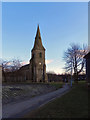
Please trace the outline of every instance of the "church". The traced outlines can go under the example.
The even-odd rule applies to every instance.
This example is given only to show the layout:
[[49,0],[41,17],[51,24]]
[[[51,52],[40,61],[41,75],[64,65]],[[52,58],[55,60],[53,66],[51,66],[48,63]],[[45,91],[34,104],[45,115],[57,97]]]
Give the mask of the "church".
[[35,39],[34,46],[31,51],[31,58],[29,62],[29,64],[23,66],[19,69],[18,74],[19,75],[15,75],[19,77],[14,81],[21,81],[30,80],[32,82],[47,82],[48,80],[46,72],[45,56],[45,49],[42,43],[42,41],[40,31],[39,26],[38,24],[37,31]]

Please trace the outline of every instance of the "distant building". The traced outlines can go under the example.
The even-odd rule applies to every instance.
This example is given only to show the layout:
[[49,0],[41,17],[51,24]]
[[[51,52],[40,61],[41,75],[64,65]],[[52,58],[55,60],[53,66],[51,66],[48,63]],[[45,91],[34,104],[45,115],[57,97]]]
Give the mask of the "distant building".
[[5,81],[12,81],[15,82],[13,81],[21,82],[19,81],[24,81],[28,80],[32,82],[46,82],[48,81],[46,71],[45,56],[45,48],[43,47],[40,33],[39,24],[38,26],[36,35],[33,49],[31,51],[31,56],[30,63],[21,67],[18,71],[12,72],[11,72],[4,74]]
[[90,51],[88,54],[83,57],[86,59],[86,78],[88,83],[90,84]]

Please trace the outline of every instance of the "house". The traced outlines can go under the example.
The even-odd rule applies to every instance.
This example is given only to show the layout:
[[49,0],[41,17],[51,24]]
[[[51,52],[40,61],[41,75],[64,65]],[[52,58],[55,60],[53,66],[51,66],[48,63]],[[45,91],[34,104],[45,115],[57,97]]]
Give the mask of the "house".
[[2,82],[2,66],[0,64],[0,85]]
[[86,59],[86,78],[89,86],[90,84],[90,51],[88,54],[83,57]]

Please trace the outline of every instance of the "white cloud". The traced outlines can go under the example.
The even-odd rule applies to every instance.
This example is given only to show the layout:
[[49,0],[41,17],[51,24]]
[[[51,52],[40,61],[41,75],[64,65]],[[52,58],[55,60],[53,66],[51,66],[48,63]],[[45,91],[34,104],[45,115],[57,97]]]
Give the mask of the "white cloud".
[[52,68],[54,67],[50,68],[46,68],[47,70],[46,69],[47,73],[50,73],[61,74],[65,72],[65,70],[61,68],[56,67]]
[[[21,64],[24,65],[29,64],[29,61],[22,61]],[[46,64],[49,64],[53,62],[53,60],[45,60]]]
[[24,61],[20,64],[22,64],[22,66],[30,63],[28,62],[30,61]]
[[53,60],[45,60],[46,64],[49,64],[53,62]]
[[13,64],[11,63],[13,62],[8,62],[7,64],[8,66]]

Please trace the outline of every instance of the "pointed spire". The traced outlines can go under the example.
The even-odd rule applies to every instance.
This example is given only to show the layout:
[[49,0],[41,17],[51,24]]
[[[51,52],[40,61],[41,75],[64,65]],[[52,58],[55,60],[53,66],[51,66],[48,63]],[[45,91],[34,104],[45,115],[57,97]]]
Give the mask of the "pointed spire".
[[41,36],[40,32],[39,25],[38,23],[37,31],[35,39],[34,45],[33,49],[44,49],[45,51],[45,49],[42,44]]
[[36,38],[39,37],[37,38],[41,38],[39,26],[39,23],[38,25],[37,30]]

